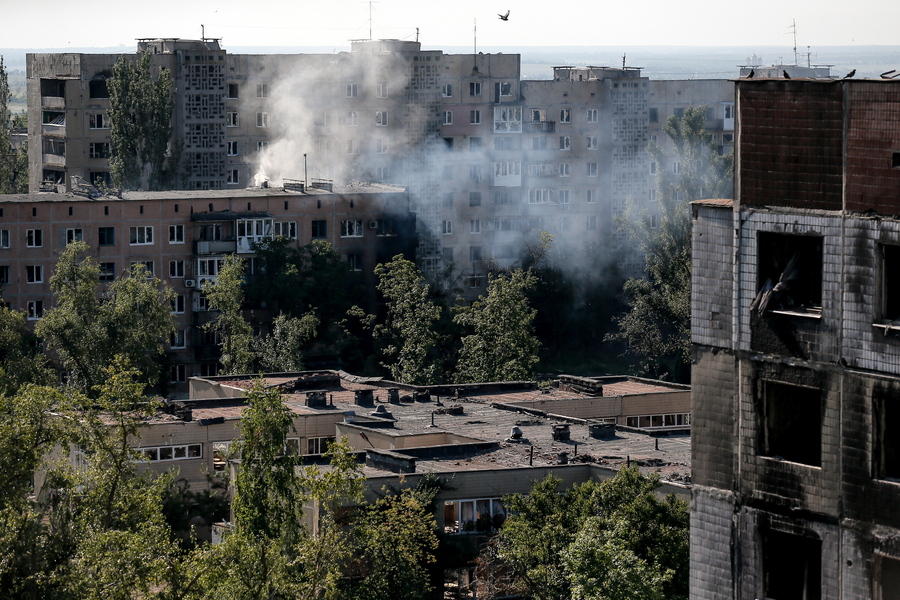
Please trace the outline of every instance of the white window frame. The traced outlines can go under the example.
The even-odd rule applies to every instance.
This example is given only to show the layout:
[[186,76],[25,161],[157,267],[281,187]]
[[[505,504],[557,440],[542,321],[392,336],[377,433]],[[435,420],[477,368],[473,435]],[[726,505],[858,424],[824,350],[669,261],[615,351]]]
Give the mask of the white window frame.
[[182,349],[186,348],[186,331],[182,329],[177,329],[170,335],[170,349]]
[[388,140],[383,138],[377,138],[375,143],[376,149],[376,154],[384,154],[388,153]]
[[275,236],[282,236],[289,239],[297,239],[298,236],[297,221],[276,221],[273,225],[273,232]]
[[587,177],[599,177],[599,162],[587,162]]
[[226,113],[226,127],[239,127],[239,113],[235,111],[231,111]]
[[452,125],[453,123],[453,112],[448,110],[446,110],[442,112],[444,116],[443,125]]
[[389,84],[386,82],[379,82],[376,86],[376,98],[385,99],[389,97]]
[[363,221],[360,219],[351,219],[349,220],[342,220],[340,223],[340,238],[363,237]]
[[453,226],[451,220],[442,220],[442,235],[452,235],[453,231]]
[[586,227],[587,230],[598,230],[598,218],[594,215],[587,216]]
[[598,136],[586,136],[586,150],[597,150],[599,146],[598,143]]
[[551,194],[549,188],[534,188],[529,190],[529,204],[545,204],[550,202]]
[[201,258],[197,260],[196,267],[196,277],[213,278],[217,277],[219,270],[223,266],[224,259],[220,258]]
[[267,83],[263,83],[261,84],[257,84],[256,89],[256,97],[261,98],[265,98],[269,96],[269,87]]
[[181,279],[185,277],[185,260],[169,260],[169,278]]
[[590,204],[594,204],[598,203],[599,199],[599,190],[595,189],[586,189],[586,203]]
[[239,169],[235,168],[236,169],[228,169],[227,172],[226,184],[231,185],[238,185],[240,182]]
[[470,234],[481,234],[481,219],[471,219],[470,222]]
[[571,174],[571,163],[560,163],[559,168],[559,177],[569,177]]
[[469,95],[473,97],[481,96],[482,92],[482,86],[481,82],[474,81],[476,82],[470,82],[469,85],[470,92]]
[[154,261],[150,260],[148,261],[130,261],[130,271],[133,271],[135,266],[140,264],[144,266],[145,268],[146,277],[149,278],[155,276],[155,266]]
[[355,155],[359,155],[359,141],[355,139],[347,139],[347,154]]
[[269,116],[268,112],[256,112],[256,128],[269,128]]
[[43,240],[42,229],[27,229],[26,232],[26,248],[36,248],[43,247]]
[[26,320],[40,320],[43,316],[43,300],[37,300],[35,301],[27,301],[26,306]]
[[559,147],[560,151],[571,151],[571,136],[559,136]]
[[335,442],[336,438],[332,436],[333,437],[315,437],[307,438],[307,454],[324,454],[327,450],[328,445]]
[[82,228],[66,228],[66,243],[69,244],[73,242],[84,242],[84,233]]
[[560,108],[560,114],[559,123],[571,123],[571,109],[567,108]]
[[[187,444],[163,446],[151,447],[142,447],[134,448],[134,450],[141,454],[146,462],[162,462],[199,459],[203,459],[203,446],[200,442],[193,444]],[[161,458],[161,454],[171,455],[171,458]]]
[[131,226],[129,229],[129,245],[152,245],[154,236],[153,226]]
[[590,108],[586,110],[586,121],[589,123],[599,123],[599,110],[596,108]]
[[175,225],[169,225],[169,244],[185,244],[184,225],[180,224]]
[[239,145],[238,141],[228,141],[227,144],[227,153],[226,151],[227,156],[239,156]]
[[26,284],[39,284],[44,282],[43,275],[44,274],[43,265],[26,265]]
[[97,113],[89,114],[89,129],[109,129],[106,114],[101,112],[102,113]]
[[172,314],[184,314],[186,309],[186,299],[185,295],[177,294],[171,301]]
[[378,110],[375,114],[375,122],[376,126],[387,127],[389,122],[388,117],[388,110]]
[[476,109],[472,109],[474,110],[470,110],[470,125],[478,125],[482,123],[481,116],[481,111]]
[[561,205],[567,205],[571,204],[571,190],[567,189],[559,189],[558,192],[558,203]]
[[346,83],[345,91],[347,98],[358,98],[358,83]]
[[267,140],[259,140],[261,141],[257,141],[257,154],[259,154],[263,152],[267,149],[269,145],[269,141]]
[[346,124],[349,126],[358,126],[358,112],[354,111],[349,111],[346,120]]
[[6,229],[2,229],[4,230],[0,230],[0,249],[10,249],[10,230]]

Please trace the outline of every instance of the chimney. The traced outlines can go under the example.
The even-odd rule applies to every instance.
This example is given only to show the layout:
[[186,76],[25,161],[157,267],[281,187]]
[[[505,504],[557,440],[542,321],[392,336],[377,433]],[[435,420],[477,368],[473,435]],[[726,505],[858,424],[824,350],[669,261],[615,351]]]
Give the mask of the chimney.
[[360,390],[355,390],[355,397],[354,401],[356,405],[361,406],[368,406],[366,407],[374,406],[374,395],[372,389],[364,389]]

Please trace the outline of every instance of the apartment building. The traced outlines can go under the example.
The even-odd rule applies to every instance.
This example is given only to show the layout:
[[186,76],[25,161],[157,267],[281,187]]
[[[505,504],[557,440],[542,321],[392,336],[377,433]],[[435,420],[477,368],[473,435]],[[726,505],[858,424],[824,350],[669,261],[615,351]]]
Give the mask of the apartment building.
[[[170,342],[171,382],[180,390],[191,375],[216,375],[219,353],[215,339],[200,327],[212,317],[201,289],[205,280],[215,281],[224,256],[233,252],[247,260],[248,275],[256,275],[255,244],[264,239],[282,235],[298,247],[314,240],[328,241],[358,275],[364,295],[358,301],[371,311],[376,301],[374,266],[398,254],[415,255],[415,216],[410,210],[408,193],[402,188],[380,184],[355,185],[336,190],[305,187],[298,181],[295,186],[217,191],[125,192],[121,197],[56,193],[0,196],[0,294],[9,307],[23,311],[29,321],[36,321],[53,305],[48,283],[60,251],[71,241],[85,241],[101,269],[100,282],[111,281],[138,262],[177,292],[172,308],[178,331]],[[272,315],[257,309],[251,319],[264,329]]]
[[895,274],[900,252],[900,126],[900,87],[892,80],[827,81],[753,78],[737,81],[736,199],[694,202],[692,319],[694,352],[692,452],[694,479],[691,527],[691,598],[702,599],[804,598],[809,599],[871,598],[883,600],[900,597],[900,447],[893,429],[900,425],[900,343],[895,325],[900,312]]

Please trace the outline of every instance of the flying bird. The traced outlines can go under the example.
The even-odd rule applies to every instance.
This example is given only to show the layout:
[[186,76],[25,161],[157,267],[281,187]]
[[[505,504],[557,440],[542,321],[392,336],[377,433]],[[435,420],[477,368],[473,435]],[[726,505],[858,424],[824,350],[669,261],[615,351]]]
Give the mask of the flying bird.
[[750,71],[746,78],[748,79],[752,79],[754,77],[755,73],[754,69],[750,69],[752,70]]
[[783,70],[783,77],[786,79],[791,79],[791,77],[787,71],[785,70]]
[[506,10],[508,11],[504,14],[498,14],[498,17],[502,20],[507,22],[510,14],[510,10]]
[[844,76],[844,79],[848,79],[854,77],[856,73],[856,69],[854,69],[852,70]]

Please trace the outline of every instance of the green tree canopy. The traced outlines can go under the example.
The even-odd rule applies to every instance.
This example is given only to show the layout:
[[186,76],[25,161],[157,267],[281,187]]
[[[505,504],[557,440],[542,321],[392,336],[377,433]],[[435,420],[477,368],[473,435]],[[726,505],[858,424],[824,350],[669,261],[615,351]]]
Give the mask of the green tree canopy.
[[382,363],[390,372],[396,382],[418,385],[427,385],[435,382],[438,371],[437,358],[432,352],[437,342],[433,324],[440,318],[441,308],[429,299],[429,288],[424,277],[412,261],[407,260],[401,255],[396,255],[390,262],[376,265],[375,272],[379,279],[377,286],[387,303],[387,314],[385,324],[376,328],[376,334],[388,340],[384,351],[387,361]]
[[233,254],[225,257],[214,282],[209,280],[204,281],[202,291],[207,296],[210,310],[217,311],[214,319],[204,325],[205,330],[219,333],[222,354],[220,360],[225,374],[245,374],[253,371],[254,356],[251,347],[253,340],[252,327],[243,314],[244,298],[244,260]]
[[[609,339],[626,341],[629,353],[641,358],[643,370],[647,375],[685,380],[689,374],[690,352],[691,230],[689,202],[703,198],[728,198],[732,197],[733,153],[721,156],[706,128],[706,106],[690,106],[681,117],[671,116],[663,128],[673,150],[667,155],[660,146],[651,143],[649,150],[657,166],[658,227],[654,227],[650,216],[641,213],[632,205],[619,225],[638,245],[646,259],[646,277],[626,281],[624,291],[629,307],[628,311],[617,319],[619,331],[609,335]],[[669,161],[679,161],[679,171],[662,167]]]
[[52,376],[47,359],[37,338],[27,327],[24,315],[21,311],[12,310],[4,305],[0,305],[0,396],[12,396],[25,384],[47,385],[51,382]]

